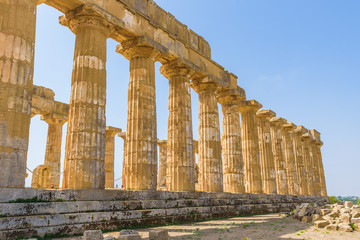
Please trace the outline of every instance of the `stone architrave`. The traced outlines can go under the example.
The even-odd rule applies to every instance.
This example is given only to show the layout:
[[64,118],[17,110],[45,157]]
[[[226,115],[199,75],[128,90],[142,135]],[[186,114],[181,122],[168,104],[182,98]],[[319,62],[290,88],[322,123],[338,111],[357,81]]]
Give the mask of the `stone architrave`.
[[193,138],[191,100],[190,77],[193,72],[190,68],[183,65],[175,60],[161,66],[161,72],[169,81],[169,102],[168,107],[169,111],[168,126],[167,153],[167,170],[166,189],[169,191],[195,191],[195,181],[193,147]]
[[122,187],[121,187],[122,189],[125,184],[124,183],[124,182],[126,178],[124,177],[125,175],[124,176],[125,171],[125,167],[126,151],[126,132],[121,132],[120,134],[119,132],[117,136],[122,138],[124,142],[123,149],[123,156],[122,173],[122,177],[121,175],[122,183]]
[[314,195],[319,196],[321,196],[320,178],[319,163],[317,153],[317,141],[312,131],[313,129],[309,131],[309,132],[311,136],[310,141],[310,148],[309,146],[310,152],[310,156],[312,164],[313,180]]
[[46,188],[59,188],[60,183],[61,159],[61,154],[62,132],[63,124],[69,119],[64,116],[56,114],[50,114],[41,117],[41,121],[42,120],[48,123],[48,131],[46,149],[45,156],[44,165],[47,166],[50,171],[49,178],[45,184]]
[[321,196],[327,196],[327,192],[326,185],[324,170],[323,165],[321,150],[321,148],[323,144],[320,137],[320,133],[314,129],[311,129],[310,132],[312,136],[316,139],[316,148],[315,150],[316,158],[318,162],[318,169],[319,173],[318,173],[320,181],[320,192]]
[[158,141],[159,151],[159,163],[158,178],[158,182],[157,189],[161,190],[165,190],[166,188],[166,182],[167,176],[166,178],[167,172],[167,141],[165,140],[160,140],[162,141]]
[[105,151],[105,143],[106,139],[105,135],[106,125],[105,109],[106,101],[106,63],[107,39],[111,34],[113,30],[113,26],[108,23],[107,20],[95,14],[88,5],[83,5],[78,8],[68,13],[60,18],[60,23],[65,26],[68,26],[76,35],[75,49],[73,67],[71,90],[71,95],[69,109],[69,118],[67,132],[65,160],[63,183],[63,188],[74,189],[105,189],[105,171],[104,167]]
[[124,161],[123,183],[124,189],[139,190],[156,190],[157,186],[157,134],[156,111],[155,71],[155,62],[159,54],[157,50],[150,46],[142,43],[140,44],[138,38],[137,40],[124,42],[117,46],[116,51],[126,57],[130,62],[130,77],[128,91],[128,113],[126,137],[126,157]]
[[199,138],[198,142],[199,146],[199,150],[198,163],[199,167],[198,190],[205,192],[223,192],[222,160],[221,157],[221,144],[219,124],[219,116],[216,96],[217,86],[214,82],[205,82],[206,79],[201,78],[199,79],[193,80],[192,85],[194,89],[199,95]]
[[239,108],[241,115],[241,132],[242,148],[244,163],[244,171],[245,193],[263,193],[262,186],[261,166],[259,152],[259,141],[257,125],[256,112],[263,106],[255,100],[243,101]]
[[234,89],[219,91],[217,94],[217,100],[222,106],[223,121],[222,128],[223,126],[222,141],[223,169],[223,184],[224,192],[241,193],[245,193],[244,182],[243,162],[241,140],[241,136],[240,117],[238,111],[239,102],[245,100],[244,90],[239,88],[240,89]]
[[277,193],[280,194],[288,194],[288,184],[286,168],[287,168],[284,155],[283,147],[284,143],[282,142],[283,130],[282,126],[287,122],[286,120],[280,117],[275,117],[271,119],[270,120],[271,132],[272,144],[275,166],[276,177],[277,187]]
[[306,179],[307,195],[315,195],[313,179],[313,164],[311,154],[311,148],[310,144],[311,140],[311,135],[307,132],[301,136],[302,140],[302,145],[304,161],[304,165],[306,174]]
[[293,134],[293,145],[294,149],[297,174],[299,186],[299,194],[302,195],[306,195],[308,194],[307,183],[306,175],[306,171],[304,163],[304,159],[302,145],[302,141],[301,136],[308,131],[308,130],[301,125],[299,125],[294,129]]
[[283,125],[283,133],[282,140],[284,148],[283,148],[286,165],[287,178],[288,182],[288,186],[289,194],[295,195],[299,194],[299,186],[297,173],[293,143],[293,131],[296,127],[293,123],[289,122]]
[[114,170],[115,150],[115,136],[122,131],[122,129],[108,126],[106,128],[106,141],[105,162],[105,188],[114,188]]
[[270,119],[276,116],[276,113],[268,109],[263,109],[265,110],[260,110],[256,113],[258,124],[259,148],[261,164],[261,168],[263,189],[263,193],[270,194],[277,194],[275,165],[273,152],[272,147],[272,143],[270,127]]
[[28,145],[31,108],[31,102],[33,86],[34,48],[35,44],[36,12],[36,0],[10,0],[6,1],[0,1],[0,166],[0,187],[25,187],[26,165]]

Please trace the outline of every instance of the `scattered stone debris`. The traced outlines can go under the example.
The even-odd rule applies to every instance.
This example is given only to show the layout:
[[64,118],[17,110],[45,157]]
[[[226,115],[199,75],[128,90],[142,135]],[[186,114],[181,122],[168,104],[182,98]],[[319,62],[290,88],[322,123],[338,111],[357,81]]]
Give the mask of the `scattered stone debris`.
[[345,201],[345,203],[328,204],[322,207],[318,206],[316,203],[312,204],[306,203],[300,205],[296,209],[292,214],[294,218],[306,223],[313,222],[317,228],[326,228],[326,230],[342,231],[345,232],[360,231],[360,205],[355,205],[350,201]]

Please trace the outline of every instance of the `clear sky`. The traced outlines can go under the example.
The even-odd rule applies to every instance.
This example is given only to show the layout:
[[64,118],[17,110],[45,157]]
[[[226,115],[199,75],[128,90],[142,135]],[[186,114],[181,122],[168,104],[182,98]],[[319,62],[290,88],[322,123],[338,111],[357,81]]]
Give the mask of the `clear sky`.
[[[245,89],[248,99],[255,99],[287,120],[310,129],[315,128],[322,134],[323,146],[323,159],[328,191],[328,195],[355,195],[360,196],[359,173],[360,156],[359,152],[360,144],[360,20],[360,0],[301,0],[229,0],[225,1],[205,0],[184,0],[178,1],[156,0],[159,5],[208,41],[212,50],[212,58],[231,72],[238,76],[238,85]],[[38,7],[34,84],[48,87],[54,90],[56,100],[68,103],[70,98],[71,75],[75,36],[68,28],[59,25],[58,17],[63,14],[43,4]],[[129,63],[125,58],[115,52],[116,42],[108,39],[107,84],[107,125],[121,128],[126,132],[127,102],[127,88],[129,76]],[[47,124],[37,116],[31,120],[30,138],[27,168],[33,169],[44,161],[47,131]],[[167,139],[168,95],[168,81],[157,70],[156,76],[157,100],[158,139]],[[123,143],[121,138],[116,138],[115,178],[121,178]],[[198,95],[193,92],[192,97],[194,139],[198,139]],[[27,186],[31,186],[31,173],[27,179]],[[66,125],[64,125],[63,146],[65,142]],[[156,69],[159,70],[160,64],[156,63]],[[64,147],[62,153],[62,162],[64,157]]]

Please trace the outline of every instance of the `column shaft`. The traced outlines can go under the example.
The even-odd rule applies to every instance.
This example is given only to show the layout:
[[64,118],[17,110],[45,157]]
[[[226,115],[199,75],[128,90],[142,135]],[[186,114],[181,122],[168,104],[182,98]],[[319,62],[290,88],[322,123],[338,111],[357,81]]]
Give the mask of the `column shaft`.
[[307,192],[307,195],[314,195],[314,191],[313,174],[313,164],[311,156],[310,141],[311,140],[310,137],[311,137],[309,133],[306,133],[302,135],[302,147],[304,160],[304,164],[306,175],[306,184],[307,185],[303,186],[307,188],[306,194]]
[[65,163],[63,186],[64,188],[79,189],[84,189],[88,188],[97,189],[103,189],[105,186],[105,172],[104,165],[106,136],[105,138],[106,119],[105,115],[106,93],[106,41],[111,32],[106,28],[106,24],[99,18],[91,16],[68,16],[68,14],[60,20],[62,24],[67,24],[76,35],[74,59],[71,90],[71,94],[69,110],[69,119],[67,133]]
[[165,140],[161,141],[158,141],[159,149],[159,162],[158,179],[158,183],[157,188],[161,190],[166,189],[167,169],[167,141]]
[[199,191],[210,192],[223,192],[222,162],[221,157],[221,145],[219,123],[219,116],[216,95],[216,85],[213,83],[202,83],[196,87],[199,95],[199,142],[198,140],[199,148],[199,157],[198,161],[199,169],[199,176],[198,183]]
[[115,138],[116,134],[117,134],[123,130],[117,128],[111,127],[106,127],[106,140],[105,161],[105,188],[114,188],[114,170],[115,150]]
[[250,100],[243,103],[243,104],[239,109],[241,113],[241,128],[242,146],[244,162],[244,170],[245,192],[250,193],[262,193],[262,184],[261,167],[259,153],[259,142],[257,125],[256,116],[256,112],[263,106],[254,100]]
[[272,145],[270,127],[270,118],[275,117],[276,114],[270,110],[259,110],[257,113],[258,126],[259,146],[261,165],[262,180],[263,192],[267,194],[277,194],[275,165],[274,161],[274,157],[272,149]]
[[7,1],[0,1],[0,163],[1,167],[0,172],[0,187],[25,187],[26,163],[28,145],[31,105],[31,100],[33,88],[33,77],[34,55],[36,15],[36,0],[11,0]]
[[270,120],[271,126],[271,130],[272,146],[274,158],[276,175],[277,189],[277,193],[280,194],[288,194],[288,184],[286,168],[287,168],[283,152],[283,145],[282,138],[283,132],[282,125],[287,121],[284,119],[279,117],[275,117]]
[[313,165],[312,167],[313,175],[313,179],[314,195],[319,196],[321,196],[320,176],[318,157],[316,151],[317,151],[316,147],[317,149],[316,143],[317,143],[316,139],[311,136],[310,147],[310,155],[311,161]]
[[283,147],[286,166],[287,178],[288,182],[288,186],[289,194],[295,195],[299,194],[299,187],[297,171],[296,166],[294,150],[293,141],[293,136],[292,131],[294,130],[295,126],[295,125],[291,123],[287,123],[283,125],[283,133],[282,140],[284,148]]
[[295,158],[299,188],[299,194],[301,195],[305,195],[307,194],[306,179],[306,172],[304,163],[304,159],[302,147],[302,142],[301,137],[306,131],[306,129],[302,126],[300,125],[296,127],[296,128],[293,132],[293,143]]
[[319,162],[319,170],[320,182],[320,186],[321,196],[327,196],[327,192],[326,185],[325,177],[323,164],[321,150],[322,143],[320,140],[317,145],[317,149],[316,150],[317,158]]

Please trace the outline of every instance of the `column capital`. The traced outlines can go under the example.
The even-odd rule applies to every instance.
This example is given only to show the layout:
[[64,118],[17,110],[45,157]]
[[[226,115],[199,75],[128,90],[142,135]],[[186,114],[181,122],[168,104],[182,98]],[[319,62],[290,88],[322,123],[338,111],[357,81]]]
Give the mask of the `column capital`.
[[287,121],[286,119],[279,117],[274,117],[270,119],[270,122],[271,126],[278,128],[282,127]]
[[312,140],[312,136],[308,133],[303,133],[305,134],[301,135],[301,138],[305,141],[311,142],[310,141]]
[[193,140],[193,149],[194,153],[198,153],[198,141],[197,140]]
[[182,76],[188,78],[188,82],[190,82],[190,80],[191,76],[196,72],[188,66],[182,63],[178,60],[174,60],[164,64],[160,67],[160,71],[162,75],[163,75],[168,79],[169,79],[174,76]]
[[246,99],[245,90],[239,87],[235,88],[237,89],[223,89],[218,91],[217,94],[217,101],[222,105],[239,105],[241,101],[245,101]]
[[163,147],[164,145],[167,146],[167,140],[159,140],[158,139],[157,144],[159,147]]
[[55,113],[52,113],[50,114],[43,115],[39,118],[42,120],[48,123],[49,124],[57,124],[62,125],[66,122],[68,121],[68,117],[66,116]]
[[283,125],[283,129],[286,131],[291,132],[296,128],[296,125],[295,124],[291,122],[288,122]]
[[121,132],[116,135],[119,137],[121,137],[125,142],[126,140],[126,132]]
[[313,129],[310,129],[309,132],[312,136],[314,138],[319,141],[322,140],[320,138],[320,134],[317,130]]
[[122,132],[122,129],[110,126],[107,126],[106,129],[106,135],[112,135],[110,136],[115,137],[116,134],[117,136],[117,134]]
[[301,125],[298,125],[293,131],[295,134],[299,136],[303,135],[303,134],[308,132],[308,128],[307,130],[304,126]]
[[161,51],[157,48],[158,46],[152,40],[147,37],[142,36],[132,40],[121,42],[116,48],[116,52],[122,55],[127,59],[130,60],[136,58],[149,58],[153,60],[153,61],[157,61],[161,55]]
[[85,26],[98,28],[104,34],[109,37],[114,33],[115,29],[114,25],[108,21],[105,17],[98,13],[96,7],[91,5],[84,4],[77,8],[67,13],[59,18],[59,23],[64,26],[68,27],[75,35],[80,28]]
[[262,104],[255,100],[247,100],[240,103],[239,109],[240,113],[248,112],[252,112],[251,111],[255,113],[261,108],[262,108]]
[[207,77],[203,79],[199,81],[200,80],[194,80],[191,82],[191,86],[194,90],[196,92],[199,94],[203,92],[213,92],[216,94],[217,90],[218,92],[219,87],[217,83],[210,81]]
[[258,110],[256,114],[256,115],[258,118],[270,120],[270,119],[275,117],[276,115],[277,114],[273,111],[269,109],[260,109],[262,110]]

